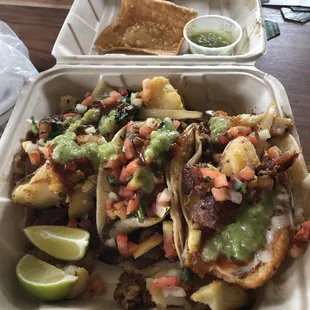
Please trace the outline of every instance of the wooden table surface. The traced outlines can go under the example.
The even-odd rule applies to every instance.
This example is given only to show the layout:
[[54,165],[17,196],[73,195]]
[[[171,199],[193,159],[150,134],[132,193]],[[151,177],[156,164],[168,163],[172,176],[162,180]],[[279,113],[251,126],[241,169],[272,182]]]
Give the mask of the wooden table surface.
[[[279,10],[276,9],[264,8],[263,12],[266,19],[277,21],[279,24],[281,32],[280,36],[269,41],[267,54],[263,58],[257,62],[257,68],[274,76],[285,86],[292,108],[300,137],[306,163],[310,167],[310,142],[309,138],[310,130],[310,22],[306,24],[301,24],[284,21]],[[68,12],[68,8],[72,0],[64,0],[32,1],[22,0],[16,1],[12,0],[8,1],[4,1],[0,0],[0,19],[8,23],[26,45],[30,52],[30,57],[33,63],[39,71],[43,71],[51,67],[55,64],[55,60],[51,55],[51,50],[66,16]],[[9,5],[1,3],[11,3]],[[40,3],[44,3],[43,8]],[[13,3],[18,5],[10,5]]]

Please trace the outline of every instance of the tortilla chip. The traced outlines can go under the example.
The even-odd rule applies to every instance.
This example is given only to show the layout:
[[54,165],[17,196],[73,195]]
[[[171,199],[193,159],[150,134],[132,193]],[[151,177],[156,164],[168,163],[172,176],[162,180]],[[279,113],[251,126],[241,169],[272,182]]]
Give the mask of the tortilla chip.
[[110,25],[104,29],[94,43],[101,53],[106,53],[116,51],[127,51],[139,53],[144,53],[156,55],[177,55],[184,40],[183,35],[183,29],[186,23],[197,16],[197,11],[179,6],[169,2],[158,0],[122,0],[122,6],[120,15],[114,19]]

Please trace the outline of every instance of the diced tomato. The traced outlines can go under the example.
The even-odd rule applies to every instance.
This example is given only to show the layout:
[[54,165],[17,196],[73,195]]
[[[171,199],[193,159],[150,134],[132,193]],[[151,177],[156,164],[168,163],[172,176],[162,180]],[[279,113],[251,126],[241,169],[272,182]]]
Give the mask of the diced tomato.
[[114,212],[118,217],[122,219],[126,219],[127,213],[127,209],[124,203],[124,201],[119,201],[121,202],[117,202],[113,204],[114,209],[115,207],[115,212]]
[[294,240],[300,241],[307,242],[310,240],[310,221],[306,221],[301,224],[301,227],[296,234],[294,238]]
[[67,171],[71,172],[75,172],[77,168],[77,166],[75,162],[71,161],[72,162],[67,162],[64,167],[64,170]]
[[221,171],[220,173],[218,170],[206,168],[200,168],[200,170],[203,176],[205,177],[209,177],[213,179],[214,179],[219,176],[221,175]]
[[125,169],[126,171],[127,172],[131,174],[135,174],[134,173],[139,166],[140,162],[140,160],[141,159],[137,158],[135,159],[128,164]]
[[237,127],[233,127],[231,128],[227,131],[228,136],[229,135],[230,135],[235,138],[239,136],[239,131]]
[[171,195],[168,189],[166,187],[162,192],[157,195],[157,198],[156,203],[161,206],[168,206],[171,199]]
[[122,183],[126,184],[128,181],[128,179],[131,174],[127,172],[125,167],[123,167],[121,171],[119,179]]
[[253,179],[255,174],[255,173],[254,169],[251,168],[247,166],[241,170],[238,174],[238,179],[243,180],[244,180],[248,181]]
[[123,234],[118,234],[116,240],[119,253],[123,256],[129,256],[128,242],[128,238],[127,235]]
[[127,209],[127,214],[131,214],[129,213],[134,212],[138,210],[139,208],[139,199],[137,195],[133,195],[135,196],[129,201]]
[[106,205],[105,208],[108,209],[112,209],[113,205],[115,202],[113,199],[109,199],[106,201]]
[[255,145],[259,142],[258,141],[256,137],[256,133],[254,132],[253,132],[248,136],[249,141],[254,145]]
[[227,113],[223,111],[219,110],[215,112],[215,115],[218,116],[227,116]]
[[128,190],[126,187],[122,186],[121,186],[119,190],[119,191],[118,195],[123,199],[128,199],[128,200],[132,198],[134,195],[134,191]]
[[125,154],[124,152],[120,152],[117,156],[117,158],[113,160],[109,160],[104,166],[104,168],[107,168],[116,169],[123,165],[125,162],[126,161]]
[[109,95],[110,95],[111,98],[115,98],[116,100],[120,100],[121,98],[121,94],[119,92],[115,91],[111,91]]
[[92,107],[95,101],[96,101],[95,98],[91,97],[93,96],[89,96],[87,97],[83,100],[81,104],[84,105],[82,106]]
[[268,156],[272,159],[275,159],[281,155],[281,150],[276,146],[271,147],[270,150],[269,148],[267,152]]
[[28,154],[29,156],[30,161],[32,165],[39,166],[41,162],[41,157],[39,151],[36,151],[32,152]]
[[108,97],[106,98],[102,100],[101,99],[101,104],[104,106],[113,106],[113,107],[118,105],[118,100],[114,97]]
[[154,129],[155,128],[152,128],[146,125],[144,125],[139,129],[139,133],[142,138],[148,138],[151,133]]
[[66,120],[67,118],[76,116],[78,113],[68,112],[70,113],[67,113],[62,116],[63,120]]
[[134,243],[130,241],[128,241],[128,253],[131,257],[132,256],[134,252],[138,249],[139,245]]
[[157,286],[158,285],[154,282],[152,283],[151,283],[149,288],[150,290],[150,292],[152,296],[156,296],[161,290],[161,288]]
[[70,219],[67,225],[67,227],[77,228],[78,226],[78,224],[76,220],[74,219]]
[[173,122],[175,129],[178,129],[180,125],[181,124],[179,120],[173,120]]
[[175,143],[171,145],[170,150],[171,153],[173,157],[175,157],[179,155],[182,151],[182,146],[178,145],[180,144]]
[[224,188],[212,188],[211,191],[213,196],[216,201],[225,201],[230,199],[230,197],[227,188],[223,187]]
[[118,92],[122,95],[120,96],[124,96],[128,95],[128,93],[127,89],[121,87],[121,88],[118,89]]
[[226,135],[222,135],[221,137],[220,135],[219,142],[220,144],[224,145],[229,143],[229,139]]
[[179,281],[177,276],[162,276],[155,279],[155,283],[157,287],[162,288],[173,286],[177,286]]
[[216,188],[220,188],[223,187],[228,186],[228,184],[227,179],[225,174],[221,174],[215,178],[214,181],[214,185]]
[[136,156],[136,152],[133,144],[131,140],[127,137],[124,142],[125,150],[125,156],[127,160],[131,160],[135,158]]

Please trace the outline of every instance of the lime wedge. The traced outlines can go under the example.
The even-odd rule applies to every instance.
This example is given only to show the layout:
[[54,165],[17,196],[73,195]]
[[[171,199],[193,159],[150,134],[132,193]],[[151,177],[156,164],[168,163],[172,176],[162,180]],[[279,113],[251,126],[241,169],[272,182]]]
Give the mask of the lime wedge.
[[83,258],[86,252],[89,243],[89,239],[90,235],[87,231],[81,229],[73,228],[62,226],[32,226],[24,229],[24,231],[27,237],[31,242],[35,246],[46,253],[56,258],[61,260],[72,261],[77,261]]
[[26,291],[38,298],[45,301],[56,301],[61,300],[67,298],[70,294],[78,278],[75,276],[67,274],[61,270],[45,262],[38,259],[31,255],[27,254],[18,262],[16,269],[16,273],[19,281]]

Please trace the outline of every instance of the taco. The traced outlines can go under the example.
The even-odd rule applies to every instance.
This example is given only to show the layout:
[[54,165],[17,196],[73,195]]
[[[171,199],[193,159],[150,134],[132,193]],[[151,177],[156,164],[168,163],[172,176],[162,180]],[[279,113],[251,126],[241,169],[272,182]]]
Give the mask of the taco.
[[[230,283],[235,283],[247,289],[259,287],[274,275],[288,251],[295,230],[301,222],[300,216],[305,197],[310,194],[299,186],[308,174],[299,147],[293,138],[287,131],[293,124],[292,119],[277,117],[275,113],[275,103],[271,103],[265,114],[255,115],[244,114],[231,117],[222,111],[215,112],[207,123],[201,123],[196,136],[196,153],[182,169],[179,194],[185,220],[187,224],[186,242],[182,256],[182,263],[201,277],[211,274]],[[297,193],[299,201],[292,199]],[[297,170],[299,175],[293,172]]]
[[173,178],[169,172],[170,161],[179,160],[184,157],[186,163],[194,152],[188,149],[194,140],[194,126],[189,126],[182,132],[179,121],[174,121],[168,117],[163,120],[152,118],[142,121],[131,121],[117,133],[111,142],[105,146],[113,151],[108,161],[99,166],[97,186],[97,224],[98,234],[102,242],[100,258],[103,262],[111,264],[119,264],[131,262],[135,268],[142,268],[166,258],[171,261],[181,254],[183,240],[179,232],[182,226],[176,191],[173,185]]

